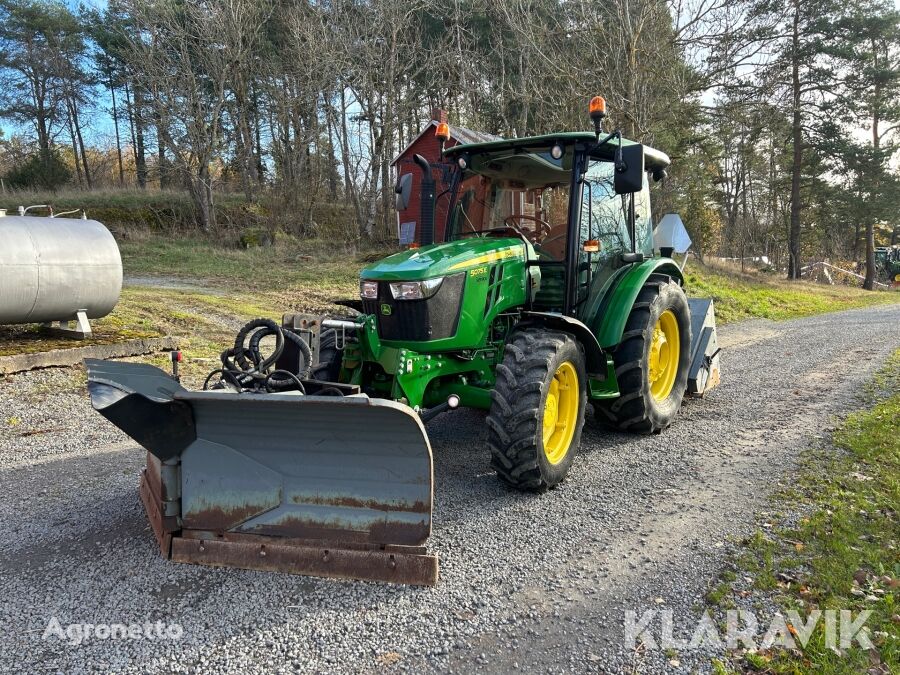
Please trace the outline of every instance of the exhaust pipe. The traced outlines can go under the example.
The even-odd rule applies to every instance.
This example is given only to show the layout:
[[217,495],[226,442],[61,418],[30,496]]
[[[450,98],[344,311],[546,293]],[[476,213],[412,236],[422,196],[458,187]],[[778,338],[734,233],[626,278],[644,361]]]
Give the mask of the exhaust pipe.
[[420,217],[421,223],[419,241],[422,246],[434,243],[435,194],[436,190],[436,183],[433,177],[431,165],[421,154],[414,154],[414,162],[421,168],[423,175],[421,189],[421,206]]

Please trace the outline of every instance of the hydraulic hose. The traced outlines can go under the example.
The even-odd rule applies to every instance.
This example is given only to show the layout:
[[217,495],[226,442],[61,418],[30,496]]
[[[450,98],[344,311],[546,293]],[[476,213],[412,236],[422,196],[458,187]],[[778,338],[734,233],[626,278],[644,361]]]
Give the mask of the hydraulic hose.
[[[239,330],[233,346],[223,351],[220,357],[223,367],[213,370],[207,377],[202,389],[218,389],[231,388],[241,392],[264,392],[271,393],[297,391],[302,394],[306,393],[302,381],[309,377],[312,364],[312,354],[309,346],[303,338],[291,331],[287,331],[270,319],[259,318],[249,322]],[[286,340],[294,344],[301,355],[297,372],[273,368],[284,351]],[[262,340],[273,335],[275,339],[274,349],[264,356],[260,348]],[[217,375],[220,380],[211,385]]]
[[[269,319],[260,318],[251,321],[241,328],[236,337],[234,345],[234,354],[235,362],[243,369],[249,369],[251,363],[256,370],[265,371],[280,357],[284,347],[284,331],[278,324]],[[266,359],[262,359],[259,350],[259,344],[262,338],[274,334],[276,338],[275,348]],[[249,348],[245,347],[247,335],[253,333],[250,343]]]

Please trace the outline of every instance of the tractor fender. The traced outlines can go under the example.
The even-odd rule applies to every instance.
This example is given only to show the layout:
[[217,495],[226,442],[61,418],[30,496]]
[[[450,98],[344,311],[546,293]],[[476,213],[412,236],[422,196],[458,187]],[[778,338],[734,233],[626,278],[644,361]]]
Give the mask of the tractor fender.
[[664,274],[676,280],[683,286],[683,275],[676,263],[669,258],[653,258],[634,266],[625,273],[606,294],[592,323],[597,343],[604,349],[611,349],[620,344],[628,317],[641,289],[652,274]]
[[591,375],[607,375],[607,360],[604,352],[590,328],[579,320],[559,313],[549,312],[526,311],[522,313],[523,318],[516,326],[538,325],[572,334],[582,346],[584,350],[587,373]]

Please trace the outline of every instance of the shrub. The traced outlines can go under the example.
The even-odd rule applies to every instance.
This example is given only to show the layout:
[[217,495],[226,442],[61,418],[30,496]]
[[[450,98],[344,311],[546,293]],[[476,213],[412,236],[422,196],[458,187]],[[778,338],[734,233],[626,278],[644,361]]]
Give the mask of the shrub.
[[9,171],[5,178],[12,188],[40,188],[54,191],[69,182],[71,178],[71,172],[55,151],[51,151],[46,158],[39,153],[32,154],[25,162]]

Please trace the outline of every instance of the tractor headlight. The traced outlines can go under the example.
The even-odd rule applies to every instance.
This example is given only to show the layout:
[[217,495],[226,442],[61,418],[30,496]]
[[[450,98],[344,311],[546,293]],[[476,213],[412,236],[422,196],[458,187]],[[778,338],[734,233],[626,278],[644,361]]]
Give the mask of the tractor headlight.
[[360,282],[360,296],[364,299],[378,299],[378,284],[376,281],[362,280]]
[[440,287],[444,278],[436,278],[422,281],[404,282],[396,282],[390,284],[390,288],[393,298],[397,300],[419,300],[428,298],[434,295]]

